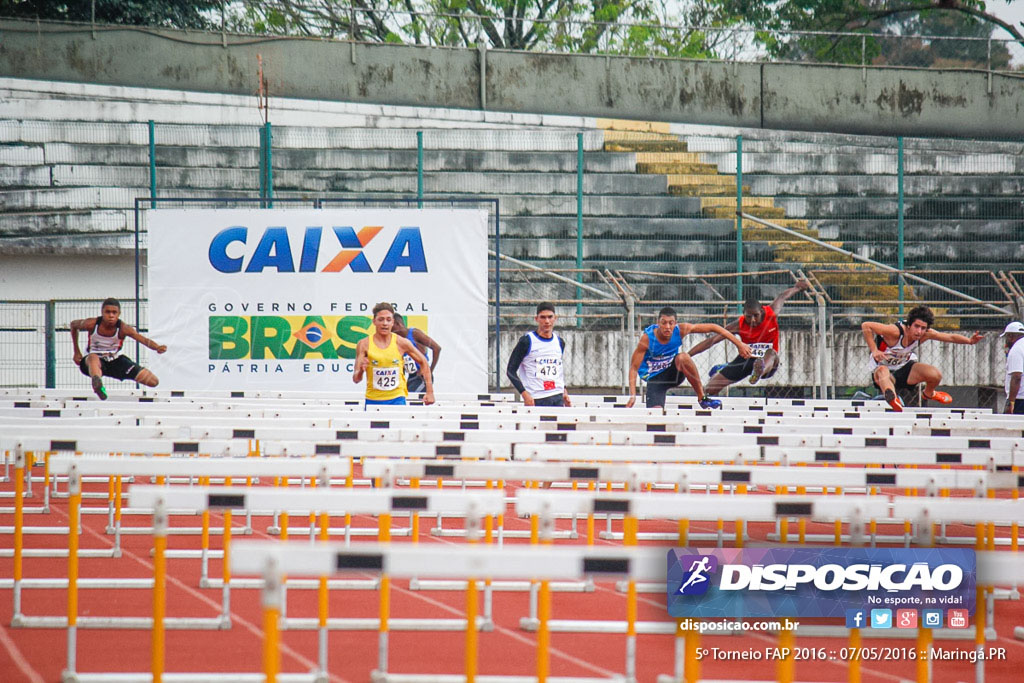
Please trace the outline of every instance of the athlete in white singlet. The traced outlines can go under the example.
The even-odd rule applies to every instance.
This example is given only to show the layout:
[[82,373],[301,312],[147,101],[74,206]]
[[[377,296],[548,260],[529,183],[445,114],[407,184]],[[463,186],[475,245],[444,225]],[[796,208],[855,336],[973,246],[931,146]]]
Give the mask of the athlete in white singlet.
[[[91,378],[93,391],[104,401],[107,396],[101,377],[106,376],[121,380],[132,380],[145,386],[156,387],[159,381],[154,374],[120,352],[125,338],[131,338],[160,354],[164,353],[168,348],[142,335],[133,327],[120,320],[120,304],[117,299],[109,298],[102,303],[101,316],[71,321],[70,328],[74,350],[73,359],[83,374]],[[78,333],[83,330],[89,334],[85,354],[80,350]]]
[[897,392],[925,383],[923,398],[945,404],[952,404],[952,398],[948,393],[936,390],[942,378],[941,370],[931,365],[918,362],[917,350],[924,341],[931,340],[947,343],[975,345],[985,336],[977,332],[970,337],[958,334],[943,333],[931,329],[935,314],[926,306],[917,306],[909,311],[906,321],[902,323],[888,324],[873,322],[861,323],[862,332],[870,353],[870,366],[873,384],[878,388],[894,411],[902,412],[904,404]]
[[553,330],[556,319],[553,303],[542,302],[537,306],[535,320],[538,329],[521,336],[508,361],[506,373],[509,380],[522,397],[526,406],[571,406],[571,401],[565,387],[563,360],[565,342]]

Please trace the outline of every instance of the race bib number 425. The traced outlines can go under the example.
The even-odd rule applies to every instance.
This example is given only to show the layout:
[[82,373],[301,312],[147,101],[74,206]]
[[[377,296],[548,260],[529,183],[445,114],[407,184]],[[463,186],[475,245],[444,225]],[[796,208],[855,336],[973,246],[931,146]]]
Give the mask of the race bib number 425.
[[372,388],[382,391],[389,391],[397,388],[399,384],[399,368],[394,367],[388,368],[374,368],[372,378]]

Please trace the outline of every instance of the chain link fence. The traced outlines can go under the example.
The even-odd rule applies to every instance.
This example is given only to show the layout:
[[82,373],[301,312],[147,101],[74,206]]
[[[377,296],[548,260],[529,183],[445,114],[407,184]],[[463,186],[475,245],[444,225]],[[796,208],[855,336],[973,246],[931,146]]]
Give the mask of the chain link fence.
[[[682,320],[728,322],[748,295],[767,302],[799,276],[810,280],[826,311],[809,298],[791,300],[782,318],[790,350],[772,386],[788,392],[871,393],[858,325],[864,320],[893,321],[920,302],[934,307],[938,330],[997,331],[1024,301],[1024,144],[760,131],[738,136],[698,127],[602,120],[592,121],[497,115],[457,121],[429,109],[410,116],[390,107],[360,114],[302,113],[304,124],[284,106],[277,114],[293,125],[270,125],[257,110],[236,111],[217,124],[171,124],[114,120],[90,122],[7,120],[0,122],[0,175],[20,191],[7,193],[0,230],[11,253],[44,245],[125,254],[136,249],[135,225],[138,221],[139,312],[126,304],[126,318],[145,327],[147,209],[157,207],[481,206],[491,212],[490,314],[492,385],[506,389],[504,364],[517,337],[532,326],[536,302],[549,299],[559,308],[560,326],[576,354],[566,365],[572,386],[607,391],[625,386],[624,365],[639,333],[661,305],[675,305]],[[0,364],[4,386],[77,382],[59,342],[52,363],[39,339],[80,314],[53,305],[48,325],[44,303],[3,302]],[[982,357],[959,347],[940,357],[951,381],[968,388],[1001,384],[998,349],[987,345]],[[722,344],[697,358],[703,373],[730,354]],[[830,349],[831,365],[819,358],[818,348]],[[181,104],[166,104],[182,117]],[[763,391],[736,385],[731,391]]]

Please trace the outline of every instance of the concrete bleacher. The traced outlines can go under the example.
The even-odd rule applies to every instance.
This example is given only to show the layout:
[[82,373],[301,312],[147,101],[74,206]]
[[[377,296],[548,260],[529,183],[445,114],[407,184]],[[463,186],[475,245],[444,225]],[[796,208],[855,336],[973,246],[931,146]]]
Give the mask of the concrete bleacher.
[[[498,197],[501,201],[503,252],[553,269],[575,266],[576,196],[576,132],[584,133],[584,257],[588,266],[697,273],[728,272],[735,268],[735,134],[744,134],[745,210],[886,262],[895,261],[895,147],[893,139],[628,123],[577,117],[551,117],[271,99],[275,197],[407,197],[416,195],[416,130],[423,130],[425,195]],[[260,113],[248,97],[4,79],[0,83],[0,237],[6,254],[84,253],[126,255],[133,249],[133,200],[149,195],[147,119],[156,121],[157,195],[190,198],[258,196]],[[919,268],[1005,268],[1019,260],[1024,216],[1017,198],[1024,183],[1017,144],[916,140],[906,143],[907,265]],[[844,259],[750,223],[746,226],[747,268],[844,263]],[[846,298],[882,298],[893,287],[862,274],[830,287]],[[516,283],[509,283],[509,298],[517,298]]]

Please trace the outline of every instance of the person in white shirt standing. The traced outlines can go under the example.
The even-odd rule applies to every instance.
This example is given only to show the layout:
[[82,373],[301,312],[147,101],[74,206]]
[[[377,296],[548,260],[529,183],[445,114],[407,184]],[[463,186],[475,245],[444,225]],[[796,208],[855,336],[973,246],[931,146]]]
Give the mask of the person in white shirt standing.
[[522,336],[513,350],[507,365],[507,378],[521,395],[525,406],[571,406],[571,401],[565,387],[563,364],[565,342],[553,330],[556,319],[555,309],[552,303],[544,302],[537,305],[535,320],[537,329]]
[[1007,325],[1000,337],[1005,339],[1005,345],[1007,350],[1006,371],[1004,386],[1007,398],[1003,413],[1008,414],[1024,415],[1024,386],[1022,386],[1022,373],[1024,373],[1024,324],[1016,320]]

